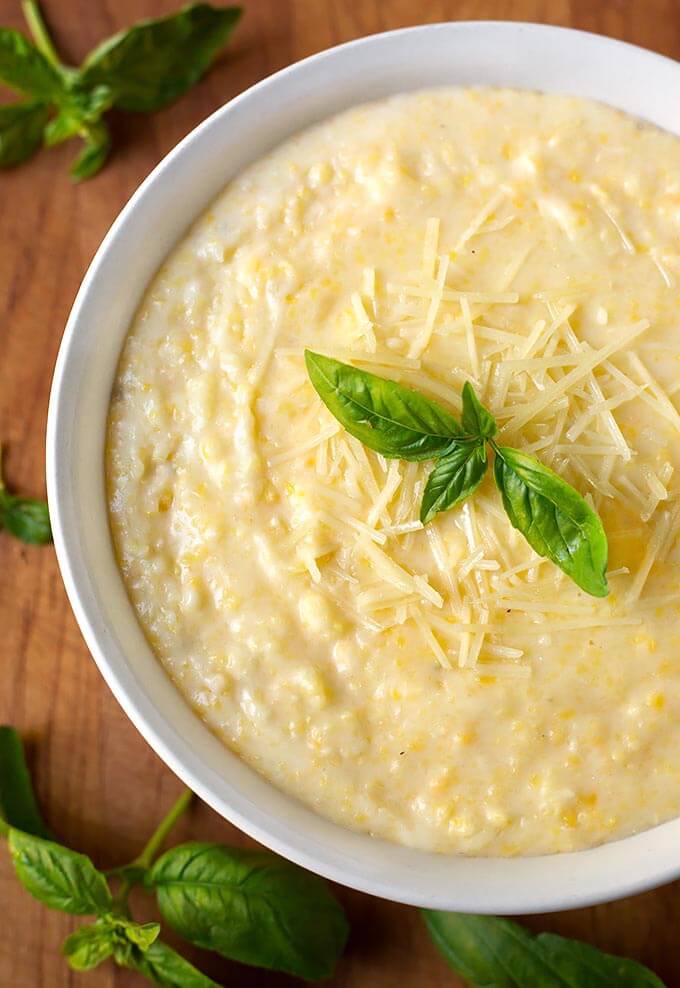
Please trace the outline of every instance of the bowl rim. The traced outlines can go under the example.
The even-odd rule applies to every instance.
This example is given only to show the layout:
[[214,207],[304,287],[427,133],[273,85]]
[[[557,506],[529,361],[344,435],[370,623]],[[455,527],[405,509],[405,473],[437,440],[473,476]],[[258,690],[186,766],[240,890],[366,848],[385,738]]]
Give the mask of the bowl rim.
[[[74,386],[73,366],[88,324],[84,311],[99,291],[103,265],[142,203],[160,187],[169,172],[211,128],[217,127],[256,97],[309,68],[366,48],[404,38],[415,40],[437,31],[479,34],[488,30],[564,39],[566,43],[588,41],[653,64],[666,63],[680,78],[680,65],[668,57],[622,41],[574,29],[528,22],[491,20],[446,22],[402,28],[352,40],[310,55],[257,82],[211,114],[178,143],[148,175],[118,215],[98,249],[82,281],[66,325],[55,368],[48,410],[46,463],[48,498],[57,558],[68,597],[85,642],[102,675],[124,711],[145,740],[173,772],[219,814],[253,838],[292,861],[331,880],[363,892],[406,904],[443,909],[510,914],[574,908],[614,899],[655,887],[680,876],[680,817],[640,833],[583,851],[524,858],[470,858],[434,855],[442,862],[456,861],[464,886],[448,893],[412,889],[404,875],[396,882],[387,875],[366,874],[363,863],[345,855],[339,865],[327,847],[275,827],[272,815],[260,814],[248,797],[227,802],[216,795],[213,774],[193,758],[184,738],[163,717],[154,717],[145,692],[129,682],[110,657],[110,646],[98,620],[97,602],[92,599],[81,564],[80,534],[72,519],[80,506],[75,501],[70,467],[75,448],[71,434],[73,423],[65,409]],[[600,876],[596,885],[557,891],[550,883],[551,863],[568,858],[579,863],[579,871],[585,882],[591,862],[608,856],[607,877]],[[465,863],[480,862],[508,873],[508,882],[485,897],[468,885],[474,873]],[[385,843],[364,833],[354,836],[375,847]],[[527,886],[513,898],[512,888],[517,880]],[[655,836],[662,836],[663,851],[655,852]],[[428,852],[408,850],[410,856],[431,857]],[[637,854],[638,866],[629,870],[626,866]],[[396,845],[388,845],[394,855],[401,854]]]

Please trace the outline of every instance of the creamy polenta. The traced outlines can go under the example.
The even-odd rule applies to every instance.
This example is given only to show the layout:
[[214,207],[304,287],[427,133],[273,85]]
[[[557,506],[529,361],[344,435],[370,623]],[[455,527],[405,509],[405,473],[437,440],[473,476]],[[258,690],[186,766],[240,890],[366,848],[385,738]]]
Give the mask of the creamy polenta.
[[[163,665],[194,709],[230,748],[277,785],[335,821],[406,845],[449,853],[523,855],[582,848],[651,826],[680,812],[680,502],[678,492],[680,437],[680,140],[604,106],[572,98],[510,91],[442,89],[405,95],[349,111],[290,140],[233,181],[161,267],[138,310],[123,351],[110,407],[107,465],[111,526],[123,576],[143,629]],[[586,496],[604,522],[610,545],[608,598],[589,598],[510,526],[488,474],[474,498],[423,527],[417,517],[429,464],[386,461],[350,437],[319,400],[304,369],[305,347],[412,386],[459,414],[462,385],[469,379],[499,422],[501,442],[534,453]]]

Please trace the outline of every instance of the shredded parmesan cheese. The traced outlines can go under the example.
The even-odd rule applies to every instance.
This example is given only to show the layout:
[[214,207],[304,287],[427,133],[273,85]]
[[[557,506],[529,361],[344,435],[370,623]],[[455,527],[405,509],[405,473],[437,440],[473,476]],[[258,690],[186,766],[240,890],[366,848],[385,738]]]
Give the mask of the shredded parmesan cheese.
[[409,357],[413,359],[420,357],[429,344],[441,302],[449,264],[449,258],[446,254],[439,257],[436,281],[428,309],[423,329],[413,342],[409,351]]
[[518,412],[502,427],[501,431],[515,431],[528,422],[555,400],[567,391],[613,354],[627,345],[649,327],[649,320],[643,319],[619,334],[612,342],[597,350],[584,352],[579,365],[544,391],[542,395],[526,405]]

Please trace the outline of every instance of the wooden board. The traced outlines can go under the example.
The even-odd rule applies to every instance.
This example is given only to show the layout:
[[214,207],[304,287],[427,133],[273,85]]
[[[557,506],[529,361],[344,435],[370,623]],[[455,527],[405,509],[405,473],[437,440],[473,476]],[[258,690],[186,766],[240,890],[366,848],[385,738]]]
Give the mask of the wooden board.
[[[112,117],[115,151],[108,167],[94,180],[74,187],[66,174],[72,146],[42,153],[31,163],[0,177],[0,439],[8,445],[7,475],[23,491],[42,493],[46,410],[51,374],[65,320],[84,271],[113,218],[144,177],[172,146],[216,107],[272,71],[323,48],[365,34],[426,21],[482,18],[527,20],[574,26],[634,42],[676,57],[680,57],[680,6],[673,0],[303,0],[243,0],[247,11],[227,58],[183,101],[152,118]],[[127,721],[87,653],[67,603],[52,549],[29,549],[0,534],[0,625],[2,629],[0,719],[20,727],[29,740],[38,793],[50,821],[64,841],[90,854],[106,868],[134,857],[159,812],[181,790],[178,782]],[[331,984],[340,988],[460,985],[429,943],[416,910],[341,890],[353,926],[349,947]],[[61,988],[80,984],[96,988],[125,988],[142,983],[141,978],[107,965],[88,975],[72,975],[59,955],[60,943],[74,925],[68,917],[45,910],[18,887],[4,852],[0,850],[0,985],[4,988]],[[676,901],[680,888],[671,886],[620,903],[529,920],[531,927],[583,938],[605,949],[630,955],[650,965],[671,986],[680,985]],[[76,60],[101,39],[141,17],[159,15],[177,6],[172,0],[44,0],[47,16],[64,57]],[[196,962],[224,985],[274,988],[294,983],[291,979],[247,969],[201,954]],[[177,829],[177,838],[201,837],[243,844],[245,838],[202,805]],[[19,0],[0,0],[0,25],[21,26]]]

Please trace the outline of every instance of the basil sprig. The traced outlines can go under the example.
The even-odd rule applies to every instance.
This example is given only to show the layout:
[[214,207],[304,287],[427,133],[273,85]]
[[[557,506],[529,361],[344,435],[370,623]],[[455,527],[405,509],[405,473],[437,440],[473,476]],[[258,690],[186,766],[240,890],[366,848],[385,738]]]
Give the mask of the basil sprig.
[[4,483],[2,471],[2,448],[0,445],[0,526],[22,541],[31,544],[45,544],[51,542],[52,535],[47,504],[44,501],[9,493]]
[[606,578],[608,543],[600,518],[578,492],[552,470],[524,452],[496,444],[497,424],[492,414],[482,405],[469,381],[463,386],[461,422],[432,400],[414,390],[336,360],[306,350],[305,359],[310,380],[324,404],[349,433],[384,457],[408,460],[436,460],[424,489],[419,518],[424,525],[438,514],[461,503],[475,492],[488,471],[487,446],[495,451],[494,475],[508,518],[538,554],[551,560],[588,594],[601,598],[609,593]]
[[450,966],[473,988],[586,988],[664,988],[663,982],[647,968],[637,962],[602,952],[580,941],[546,933],[534,936],[517,923],[497,917],[423,910],[425,924],[434,942]]
[[105,875],[86,857],[54,841],[39,814],[19,735],[9,727],[0,727],[0,836],[5,836],[17,878],[32,895],[49,907],[74,915],[94,917],[94,921],[81,926],[64,941],[62,951],[73,970],[88,971],[109,959],[167,988],[220,988],[160,938],[161,926],[159,922],[137,923],[130,914],[129,895],[136,884],[155,896],[163,919],[186,940],[236,961],[312,979],[330,976],[347,940],[348,926],[343,910],[322,880],[267,852],[235,849],[212,843],[179,845],[155,860],[172,827],[189,805],[193,794],[186,790],[154,832],[141,854],[132,863]]
[[84,146],[72,165],[71,174],[76,182],[94,175],[103,165],[111,149],[111,136],[103,116],[112,107],[134,112],[153,113],[185,94],[205,73],[226,43],[242,12],[238,7],[216,8],[204,3],[195,3],[168,17],[143,21],[101,43],[86,58],[79,70],[62,64],[44,23],[37,0],[23,0],[22,6],[34,43],[17,30],[0,27],[0,83],[22,94],[27,99],[0,108],[0,167],[14,166],[31,157],[43,142],[48,148],[73,137],[81,137]]

